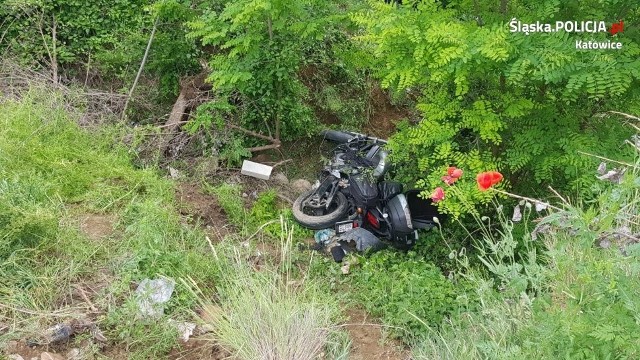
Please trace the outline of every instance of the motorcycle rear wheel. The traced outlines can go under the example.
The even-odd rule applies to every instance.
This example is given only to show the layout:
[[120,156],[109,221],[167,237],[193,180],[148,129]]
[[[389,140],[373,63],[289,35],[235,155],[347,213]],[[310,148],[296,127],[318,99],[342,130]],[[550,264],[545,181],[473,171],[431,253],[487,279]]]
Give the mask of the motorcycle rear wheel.
[[333,198],[332,203],[329,207],[329,212],[322,215],[312,215],[304,212],[304,202],[314,194],[315,190],[310,190],[300,195],[294,202],[292,210],[294,218],[304,227],[314,230],[319,230],[333,227],[336,222],[344,218],[348,208],[348,202],[344,194],[337,192]]

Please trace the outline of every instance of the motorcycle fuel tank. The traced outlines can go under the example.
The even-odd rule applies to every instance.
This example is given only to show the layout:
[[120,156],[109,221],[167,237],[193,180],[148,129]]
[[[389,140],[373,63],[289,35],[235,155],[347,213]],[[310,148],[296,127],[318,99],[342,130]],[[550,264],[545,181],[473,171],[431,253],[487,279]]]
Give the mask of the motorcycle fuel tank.
[[349,183],[349,189],[350,193],[355,200],[358,207],[370,207],[374,206],[377,201],[378,195],[378,190],[376,186],[370,182],[365,175],[359,174],[357,175],[350,176]]

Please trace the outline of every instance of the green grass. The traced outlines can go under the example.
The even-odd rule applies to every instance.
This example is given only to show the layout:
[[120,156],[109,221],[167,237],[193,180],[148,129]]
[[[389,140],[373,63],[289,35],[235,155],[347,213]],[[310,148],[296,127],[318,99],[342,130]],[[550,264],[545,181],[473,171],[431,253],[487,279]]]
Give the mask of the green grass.
[[444,318],[458,309],[463,300],[466,289],[463,282],[459,281],[455,283],[445,277],[437,266],[427,262],[412,252],[406,253],[390,250],[384,250],[367,257],[358,257],[356,261],[350,261],[351,265],[348,284],[350,296],[354,301],[372,315],[380,318],[385,324],[390,325],[391,334],[409,343],[424,330],[423,322],[438,326]]
[[293,248],[294,233],[284,220],[277,224],[281,229],[280,245],[282,258],[278,266],[255,271],[239,254],[231,258],[223,258],[216,255],[216,264],[223,275],[215,288],[219,300],[214,303],[204,295],[196,284],[191,285],[194,292],[200,299],[200,308],[205,310],[200,316],[200,321],[210,326],[213,331],[209,338],[223,347],[233,356],[240,359],[275,359],[279,360],[346,359],[350,343],[343,330],[335,326],[340,317],[340,307],[338,301],[320,286],[306,278],[301,279],[295,276],[294,268],[296,259]]
[[[137,319],[132,287],[137,281],[162,275],[175,278],[190,275],[199,283],[210,284],[218,278],[217,268],[211,266],[210,248],[200,230],[185,225],[175,209],[173,183],[158,175],[153,169],[134,169],[128,150],[113,145],[106,136],[87,133],[76,126],[74,114],[63,106],[65,98],[52,91],[33,90],[20,101],[5,101],[0,104],[0,231],[0,318],[11,327],[0,338],[1,344],[11,339],[31,336],[54,323],[82,317],[89,312],[86,304],[72,295],[76,286],[92,285],[85,288],[100,313],[96,321],[112,344],[125,347],[132,358],[160,357],[176,344],[176,332],[162,319],[150,323]],[[89,239],[78,227],[81,218],[88,214],[105,214],[116,219],[114,233],[103,239]],[[183,318],[188,316],[196,299],[180,284],[166,309],[166,317]]]
[[[123,132],[121,127],[90,133],[76,126],[78,112],[55,91],[32,90],[19,101],[3,100],[0,104],[0,280],[0,324],[11,324],[0,336],[0,347],[11,340],[37,337],[45,329],[57,323],[89,318],[97,324],[109,341],[107,349],[115,349],[133,359],[165,358],[178,344],[177,332],[168,319],[194,321],[194,313],[205,299],[215,299],[224,310],[228,333],[218,333],[215,342],[232,346],[233,339],[249,343],[259,340],[250,328],[239,327],[235,320],[255,320],[253,309],[262,308],[267,331],[275,329],[270,344],[278,344],[278,353],[287,354],[290,335],[298,338],[299,351],[323,352],[334,359],[347,359],[349,340],[345,333],[333,328],[340,308],[322,287],[300,279],[300,267],[306,256],[291,249],[295,234],[309,235],[296,226],[282,230],[291,215],[280,207],[274,191],[261,193],[251,209],[245,209],[240,187],[226,184],[206,188],[215,194],[242,239],[261,230],[254,240],[268,239],[273,248],[284,242],[288,244],[264,264],[258,274],[245,261],[255,255],[255,244],[247,248],[231,243],[237,236],[218,244],[209,243],[201,229],[190,225],[179,214],[174,196],[174,184],[152,168],[140,169],[132,166],[136,155],[126,148],[113,144],[113,134]],[[165,308],[165,315],[157,320],[139,317],[134,291],[139,280],[162,276],[176,279],[176,290]],[[92,238],[80,228],[86,216],[102,216],[113,220],[113,231],[100,238]],[[68,346],[84,347],[89,358],[106,356],[97,345],[85,347],[89,334],[77,334]],[[255,359],[255,353],[237,352],[246,359]],[[82,288],[90,303],[84,300],[76,288]],[[314,340],[315,347],[306,347],[308,339]],[[194,295],[193,287],[206,290]],[[290,281],[304,286],[290,287]],[[288,358],[301,358],[295,352]],[[178,279],[191,279],[188,284]]]

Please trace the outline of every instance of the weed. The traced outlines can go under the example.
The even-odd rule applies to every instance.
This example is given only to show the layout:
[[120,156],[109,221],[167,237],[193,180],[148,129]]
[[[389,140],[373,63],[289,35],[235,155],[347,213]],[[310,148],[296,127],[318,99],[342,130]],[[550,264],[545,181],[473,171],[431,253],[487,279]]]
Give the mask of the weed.
[[405,254],[393,251],[380,251],[368,257],[359,257],[357,266],[352,266],[351,284],[353,288],[352,297],[369,312],[375,316],[380,316],[386,324],[391,325],[395,328],[392,332],[395,336],[405,336],[407,340],[420,334],[423,329],[423,325],[415,316],[430,324],[439,324],[447,315],[456,310],[458,306],[457,297],[463,293],[464,287],[457,288],[453,283],[445,277],[437,267],[420,259],[415,253]]
[[211,340],[221,345],[237,358],[244,359],[292,359],[316,359],[325,349],[337,356],[332,358],[345,358],[345,341],[332,326],[337,317],[339,309],[334,299],[313,284],[308,282],[301,284],[290,277],[293,234],[281,221],[282,260],[279,270],[255,271],[237,255],[231,260],[217,258],[217,263],[230,265],[216,288],[221,302],[216,305],[202,295],[199,288],[190,283],[195,294],[200,296],[201,307],[205,312],[199,319],[212,327],[214,336]]
[[[640,353],[640,337],[637,333],[639,299],[632,295],[640,291],[637,244],[638,225],[639,181],[637,161],[619,184],[607,184],[599,186],[597,200],[584,208],[564,202],[564,208],[543,218],[532,232],[524,235],[524,243],[545,241],[543,246],[530,246],[525,256],[515,257],[516,241],[511,221],[501,218],[501,229],[496,237],[485,236],[477,242],[483,269],[469,267],[465,256],[457,257],[464,276],[474,285],[480,304],[478,309],[465,312],[446,321],[438,330],[426,323],[424,341],[414,351],[414,359],[463,359],[570,358],[574,359],[637,358]],[[545,257],[545,268],[534,261],[540,255]],[[542,255],[534,250],[542,248]]]
[[247,222],[247,216],[242,195],[242,188],[238,185],[224,183],[216,187],[214,187],[205,182],[204,184],[205,190],[216,195],[220,205],[224,210],[227,217],[231,223],[241,230]]

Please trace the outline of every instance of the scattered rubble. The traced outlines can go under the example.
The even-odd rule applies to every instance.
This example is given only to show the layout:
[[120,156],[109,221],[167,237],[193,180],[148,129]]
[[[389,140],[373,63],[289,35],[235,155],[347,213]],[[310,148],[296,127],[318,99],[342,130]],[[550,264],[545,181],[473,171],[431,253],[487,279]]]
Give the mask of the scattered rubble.
[[37,339],[30,339],[26,342],[29,346],[44,345],[48,345],[67,340],[74,334],[74,329],[71,324],[63,323],[59,323],[45,330],[41,337]]
[[66,359],[62,356],[58,354],[49,352],[42,352],[40,356],[40,360],[64,360]]
[[168,167],[169,172],[170,176],[171,179],[175,180],[180,178],[181,177],[181,173],[177,169],[170,167]]
[[79,360],[83,359],[82,353],[81,353],[80,349],[76,348],[73,348],[67,352],[66,357],[67,360]]

